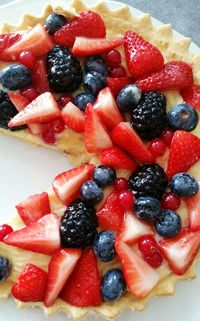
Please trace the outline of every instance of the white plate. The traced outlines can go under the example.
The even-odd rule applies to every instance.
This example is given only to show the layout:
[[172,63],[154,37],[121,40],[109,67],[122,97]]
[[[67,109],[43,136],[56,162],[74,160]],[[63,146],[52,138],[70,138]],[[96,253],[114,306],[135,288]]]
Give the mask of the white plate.
[[[45,190],[51,183],[55,175],[71,167],[65,155],[41,148],[34,148],[28,145],[0,135],[0,217],[1,221],[8,220],[13,212],[15,204],[32,194]],[[199,278],[194,281],[182,282],[177,285],[177,290],[175,295],[171,297],[152,299],[147,309],[142,312],[135,312],[127,311],[117,320],[122,321],[129,321],[133,320],[142,321],[167,321],[171,320],[182,321],[200,321],[199,297],[200,289],[200,283]],[[17,23],[20,17],[25,11],[30,13],[39,14],[44,5],[48,1],[42,0],[20,0],[1,7],[0,14],[0,21],[8,20],[13,23]],[[38,321],[43,321],[47,320],[44,316],[42,311],[38,309],[18,310],[13,300],[4,302],[0,302],[0,321]],[[50,318],[51,321],[63,321],[67,319],[66,315],[60,314]],[[111,8],[116,8],[122,5],[118,2],[106,1]],[[192,44],[191,51],[199,54],[200,50],[196,45]],[[141,11],[131,8],[136,15],[141,15]],[[162,23],[153,18],[155,25],[160,25]],[[93,0],[87,0],[86,3],[94,4]],[[177,38],[183,37],[180,34],[175,32]],[[88,321],[95,320],[91,317]],[[197,274],[200,275],[200,267]]]

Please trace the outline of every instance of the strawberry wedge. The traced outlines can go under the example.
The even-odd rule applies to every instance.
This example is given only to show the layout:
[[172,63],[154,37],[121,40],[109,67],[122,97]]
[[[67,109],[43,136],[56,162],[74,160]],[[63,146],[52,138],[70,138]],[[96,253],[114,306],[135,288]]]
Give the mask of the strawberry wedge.
[[185,102],[189,104],[195,108],[200,109],[200,85],[193,85],[190,87],[184,88],[181,92],[181,94]]
[[41,60],[38,60],[33,69],[32,73],[33,83],[33,87],[41,94],[45,92],[50,92],[50,88],[47,76],[47,73],[45,61],[43,59],[39,59]]
[[199,228],[200,230],[200,181],[199,184],[199,190],[196,195],[190,197],[186,197],[185,200],[187,207],[189,215],[190,228],[193,229]]
[[65,124],[66,125],[70,128],[74,130],[76,132],[83,132],[85,128],[85,120],[84,113],[76,106],[71,102],[69,102],[61,111],[61,116]]
[[123,151],[117,147],[113,146],[100,151],[99,158],[102,165],[113,167],[117,169],[126,169],[131,171],[134,172],[136,168],[136,165],[134,161]]

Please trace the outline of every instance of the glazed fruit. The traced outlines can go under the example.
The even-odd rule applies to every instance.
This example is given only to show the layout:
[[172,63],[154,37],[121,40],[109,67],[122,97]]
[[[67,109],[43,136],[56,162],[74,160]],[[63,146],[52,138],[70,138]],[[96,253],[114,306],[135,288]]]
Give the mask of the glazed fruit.
[[123,66],[119,66],[115,68],[111,71],[110,70],[109,76],[115,78],[127,77],[126,76],[126,71],[124,67]]
[[126,284],[122,271],[118,269],[112,269],[108,271],[107,271],[102,280],[102,295],[104,300],[107,301],[114,301],[118,299],[125,293],[126,289]]
[[67,19],[62,15],[60,15],[56,13],[52,13],[47,17],[45,21],[44,26],[47,32],[51,35],[52,35],[67,23]]
[[81,187],[81,195],[84,201],[85,201],[89,204],[95,204],[100,202],[103,198],[103,192],[101,188],[99,187],[95,181],[86,181]]
[[105,55],[105,60],[109,68],[112,70],[117,67],[121,64],[121,56],[120,52],[116,49],[112,49],[114,50],[108,51]]
[[170,187],[172,192],[175,193],[181,197],[196,195],[199,189],[198,183],[196,179],[193,176],[186,173],[178,173],[172,177],[172,179],[170,183]]
[[105,231],[102,231],[97,234],[96,235],[94,239],[93,246],[94,252],[97,257],[102,261],[105,262],[109,262],[113,260],[115,258],[116,254],[114,246],[116,235],[114,232],[107,230],[103,230]]
[[20,64],[14,64],[10,66],[9,66],[2,70],[1,79],[2,86],[6,88],[6,89],[15,90],[21,89],[25,87],[30,85],[32,81],[32,79],[31,75],[29,71],[24,65]]
[[0,283],[4,282],[7,279],[11,273],[12,268],[11,264],[8,259],[2,256],[0,256]]
[[74,97],[70,94],[63,94],[59,97],[58,102],[59,107],[62,111],[62,107],[63,108],[70,102],[74,103]]
[[92,103],[92,104],[94,103],[96,99],[92,94],[86,93],[79,93],[75,98],[75,104],[81,111],[85,111],[86,108],[88,103]]
[[39,96],[39,92],[34,88],[32,87],[28,87],[28,88],[24,90],[21,92],[22,96],[23,96],[30,102]]
[[167,129],[163,131],[161,135],[161,139],[162,139],[168,147],[169,145],[170,147],[171,143],[174,133],[174,131]]
[[133,84],[129,84],[129,85],[124,86],[119,93],[116,100],[120,110],[122,111],[120,112],[126,112],[131,111],[138,105],[142,95],[142,93],[140,89],[137,85]]
[[120,191],[118,197],[119,203],[123,210],[127,211],[133,209],[133,207],[135,200],[133,193],[129,190],[128,189]]
[[166,192],[163,196],[162,203],[161,203],[163,208],[166,209],[170,209],[174,211],[175,211],[179,208],[181,204],[181,200],[179,196],[171,192],[167,193]]
[[160,235],[166,237],[171,237],[175,236],[181,231],[182,225],[180,215],[175,212],[171,210],[166,210],[168,211],[164,211],[161,213],[159,215],[155,220],[154,224],[156,232]]
[[153,220],[157,218],[159,218],[159,216],[161,213],[161,208],[159,200],[157,198],[149,197],[151,196],[141,197],[143,196],[139,197],[135,200],[134,209],[137,216],[140,219],[150,221],[148,220]]
[[95,55],[97,56],[93,56],[86,58],[84,65],[84,69],[86,73],[93,71],[95,71],[103,75],[103,76],[107,76],[108,74],[107,66],[106,65],[104,60],[101,56]]
[[165,143],[162,139],[158,138],[154,138],[153,140],[149,142],[149,146],[148,147],[152,155],[156,158],[161,156],[165,154],[166,150],[167,147]]
[[71,102],[68,102],[66,106],[61,110],[61,116],[63,121],[66,126],[70,128],[76,132],[83,132],[85,128],[85,118],[83,112]]
[[117,178],[114,184],[114,186],[116,191],[120,191],[124,190],[128,188],[128,180],[126,178],[120,177],[121,178]]
[[15,43],[21,39],[21,35],[17,33],[11,33],[7,34],[1,34],[0,37],[0,53],[7,48],[11,46]]
[[132,82],[131,79],[130,79],[126,77],[114,78],[108,77],[107,80],[107,84],[111,91],[114,96],[114,97],[118,97],[117,96],[122,88],[126,85],[130,84]]
[[35,66],[36,62],[36,58],[35,57],[31,51],[22,51],[19,57],[19,61],[21,65],[22,64],[26,67],[30,69],[31,69]]
[[163,261],[163,258],[159,252],[157,252],[152,256],[145,256],[144,259],[151,267],[156,268],[160,267]]
[[187,131],[191,131],[196,128],[199,119],[198,114],[195,109],[190,106],[191,105],[183,104],[178,104],[178,105],[170,109],[167,116],[168,123],[171,128],[177,130],[177,129],[181,129]]
[[83,82],[84,86],[86,92],[91,94],[92,95],[96,97],[100,90],[104,88],[106,85],[106,78],[102,75],[99,73],[95,71],[92,71],[88,73],[84,76]]
[[114,146],[112,146],[101,151],[99,155],[100,163],[106,166],[110,166],[117,169],[126,169],[131,171],[134,172],[136,168],[136,165],[134,161],[123,151],[119,148]]
[[11,226],[6,224],[4,224],[0,226],[0,241],[3,241],[5,236],[13,232],[13,230]]
[[138,240],[138,246],[143,255],[149,257],[153,257],[154,255],[158,250],[158,244],[155,239],[155,238],[149,235],[146,235],[142,237]]
[[185,198],[185,200],[187,207],[189,215],[189,224],[191,228],[191,229],[195,229],[200,227],[200,188],[198,192],[196,195],[189,197]]
[[46,92],[49,91],[49,92],[51,91],[50,88],[47,76],[47,72],[46,65],[43,59],[39,59],[36,63],[33,69],[32,73],[33,81],[33,85],[35,89],[36,90],[41,94]]
[[116,173],[114,169],[110,167],[106,167],[102,165],[101,165],[97,167],[96,167],[93,173],[93,178],[95,182],[96,182],[98,186],[103,187],[111,185],[113,185],[114,182],[116,178]]
[[181,92],[181,94],[185,102],[195,108],[199,109],[200,107],[200,86],[195,84],[191,86],[183,89]]

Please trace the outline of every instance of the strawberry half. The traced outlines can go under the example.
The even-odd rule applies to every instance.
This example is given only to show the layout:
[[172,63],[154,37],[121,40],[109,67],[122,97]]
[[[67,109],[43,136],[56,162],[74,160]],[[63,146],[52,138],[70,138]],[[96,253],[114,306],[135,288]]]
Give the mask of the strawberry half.
[[120,91],[125,85],[130,84],[133,82],[130,78],[125,77],[117,78],[112,78],[108,77],[107,80],[107,85],[110,89],[114,97],[118,97],[116,96],[118,95]]
[[199,184],[199,190],[196,195],[189,197],[187,197],[184,199],[186,203],[189,215],[190,228],[193,229],[200,228],[200,182]]
[[131,155],[134,157],[138,158],[141,162],[152,162],[152,156],[150,152],[147,148],[145,144],[138,135],[128,122],[122,122],[116,126],[112,131],[111,134],[111,138],[114,143],[118,146],[125,150]]
[[59,231],[60,221],[56,214],[49,214],[44,216],[36,222],[29,225],[19,230],[13,232],[9,234],[4,238],[4,242],[9,245],[15,246],[20,248],[34,252],[43,254],[52,255],[60,246],[60,236]]
[[22,36],[20,34],[14,33],[10,33],[8,34],[1,34],[0,37],[0,53],[7,48],[11,46],[15,43],[20,40]]
[[87,180],[91,179],[93,170],[94,170],[95,166],[91,164],[85,164],[62,173],[57,176],[56,177],[53,182],[53,188],[56,195],[63,204],[68,205],[74,200],[75,200],[80,193],[80,189],[83,183]]
[[81,36],[93,38],[104,38],[106,35],[106,30],[105,25],[100,15],[97,13],[89,10],[84,12],[80,13],[80,16],[74,19],[70,22],[68,23],[60,29],[54,34],[54,42],[57,44],[63,45],[67,47],[72,47],[77,36]]
[[90,153],[95,153],[105,148],[112,146],[112,142],[107,131],[101,121],[99,117],[91,104],[88,104],[86,109],[85,112],[86,117],[85,120],[85,139],[84,141],[86,150]]
[[101,54],[111,50],[119,46],[123,43],[123,39],[118,37],[106,38],[92,38],[80,37],[76,37],[72,50],[72,53],[77,56],[90,56],[92,55]]
[[94,110],[96,111],[104,125],[109,129],[113,129],[116,125],[124,120],[124,119],[120,112],[113,96],[109,88],[107,87],[106,87],[99,92],[97,99],[93,106]]
[[159,49],[141,37],[141,36],[130,30],[124,34],[124,45],[126,57],[127,65],[129,71],[134,78],[137,79],[141,77],[152,73],[162,68],[164,64],[164,59]]
[[194,107],[195,108],[200,109],[200,85],[193,85],[190,87],[188,87],[182,90],[181,89],[181,94],[186,103],[187,103]]
[[40,94],[51,91],[50,88],[47,76],[46,64],[45,64],[44,60],[41,59],[37,61],[34,67],[32,72],[33,84],[34,89],[36,89]]
[[64,289],[62,293],[62,298],[68,303],[74,306],[81,307],[85,307],[98,306],[102,304],[101,289],[101,284],[100,277],[97,264],[97,259],[94,254],[92,249],[87,249],[82,255],[76,267],[69,278]]
[[74,130],[76,132],[83,132],[85,128],[85,120],[84,113],[76,106],[71,102],[69,102],[61,111],[61,116],[65,124],[66,125],[70,128]]
[[56,252],[51,259],[49,263],[48,270],[48,274],[47,287],[44,300],[44,305],[47,307],[51,306],[55,301],[63,288],[67,280],[72,272],[78,261],[81,255],[81,250],[79,249],[61,249]]
[[166,259],[167,260],[170,267],[173,271],[175,274],[180,275],[184,274],[192,263],[200,247],[200,230],[194,231],[194,232],[188,229],[181,231],[177,237],[170,239],[164,239],[160,241],[160,250],[163,255]]
[[16,208],[19,214],[25,225],[29,225],[31,223],[35,222],[45,215],[51,213],[50,205],[49,200],[48,194],[45,192],[41,193],[43,194],[39,194],[33,195],[29,197],[25,200],[16,205]]
[[30,103],[22,110],[9,122],[8,126],[10,127],[34,123],[43,123],[48,122],[59,117],[60,115],[60,110],[56,101],[54,97],[50,92],[45,92],[47,93],[42,94],[35,99]]
[[174,133],[171,143],[169,155],[167,169],[167,175],[168,179],[171,179],[174,174],[182,172],[187,172],[189,168],[197,162],[200,158],[200,139],[196,136],[188,132],[180,130],[179,130]]
[[142,298],[146,297],[159,281],[159,276],[157,272],[147,263],[131,249],[128,245],[118,238],[117,237],[115,244],[115,248],[121,262],[124,276],[128,287],[131,292],[138,298]]
[[162,69],[146,77],[145,76],[142,78],[136,81],[136,84],[140,87],[142,91],[147,92],[154,91],[159,90],[157,91],[172,90],[179,90],[188,86],[191,86],[193,83],[193,75],[191,66],[184,62],[180,61],[172,61],[167,63],[166,63]]
[[134,161],[124,152],[120,149],[117,147],[113,146],[111,147],[110,147],[101,151],[99,155],[99,158],[102,165],[113,167],[117,169],[126,169],[131,171],[134,172],[136,168],[136,165]]

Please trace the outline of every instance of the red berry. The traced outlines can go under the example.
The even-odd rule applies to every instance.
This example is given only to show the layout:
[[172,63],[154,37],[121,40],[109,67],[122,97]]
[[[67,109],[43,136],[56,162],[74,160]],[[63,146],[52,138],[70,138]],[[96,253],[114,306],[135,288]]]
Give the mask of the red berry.
[[25,97],[25,98],[31,102],[33,100],[39,96],[39,92],[35,89],[32,87],[30,87],[25,90],[20,93]]
[[161,137],[163,141],[164,141],[167,146],[170,146],[171,144],[172,139],[174,134],[174,132],[170,130],[166,130],[162,132]]
[[156,268],[160,267],[160,266],[162,263],[163,259],[160,253],[159,252],[155,252],[155,254],[153,256],[149,257],[150,256],[145,256],[144,259],[148,264],[154,268]]
[[123,66],[119,66],[117,67],[110,72],[110,77],[115,78],[127,77],[126,76],[126,71],[124,67]]
[[162,203],[162,207],[165,209],[170,209],[175,211],[180,207],[181,203],[181,199],[175,194],[171,192],[167,193],[166,192],[163,196]]
[[42,134],[42,138],[45,143],[48,144],[55,144],[56,140],[55,133],[53,129],[54,128],[50,128]]
[[0,241],[3,241],[5,236],[11,233],[12,231],[13,233],[13,231],[12,227],[6,224],[4,224],[0,226]]
[[28,68],[32,69],[35,65],[36,63],[36,59],[34,55],[31,51],[25,51],[21,52],[21,53],[19,57],[19,62]]
[[133,193],[129,190],[122,190],[119,194],[118,196],[121,207],[125,210],[129,210],[133,208],[134,203],[135,199]]
[[123,178],[117,178],[115,181],[114,186],[115,190],[119,191],[126,190],[128,187],[128,180],[122,177]]
[[53,120],[50,124],[51,127],[55,134],[61,133],[65,128],[65,125],[62,119],[60,117],[59,119]]
[[148,235],[143,235],[138,241],[138,246],[140,250],[143,254],[145,256],[152,257],[158,249],[158,245],[156,241],[152,236]]
[[164,154],[166,150],[166,146],[165,142],[161,139],[160,138],[156,138],[152,140],[149,144],[149,150],[154,157],[156,158],[163,155]]
[[72,95],[68,94],[64,94],[61,96],[60,97],[58,101],[58,104],[60,108],[61,109],[67,105],[67,103],[71,102],[74,103],[74,97]]
[[105,60],[108,66],[111,70],[117,67],[121,64],[121,55],[119,51],[115,49],[114,49],[110,51],[105,54]]

